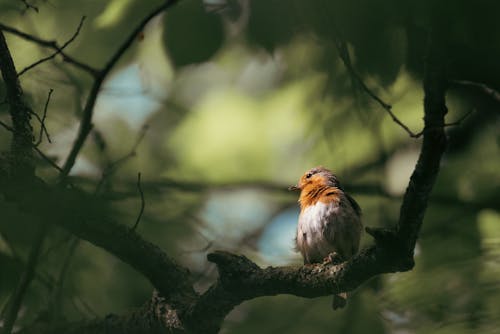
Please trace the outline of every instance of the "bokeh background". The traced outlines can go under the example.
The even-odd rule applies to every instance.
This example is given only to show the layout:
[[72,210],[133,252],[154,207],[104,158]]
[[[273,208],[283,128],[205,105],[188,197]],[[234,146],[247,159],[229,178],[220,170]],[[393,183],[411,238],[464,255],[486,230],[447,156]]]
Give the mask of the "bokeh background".
[[[428,33],[435,23],[447,32],[448,69],[450,80],[470,80],[500,90],[500,5],[492,1],[371,1],[185,0],[150,22],[106,80],[95,107],[94,128],[71,173],[71,182],[103,199],[122,223],[133,226],[141,205],[136,176],[140,171],[146,206],[137,231],[145,238],[159,245],[195,274],[200,292],[216,279],[216,269],[206,261],[206,254],[218,248],[243,254],[262,266],[300,264],[300,256],[293,251],[293,240],[298,213],[297,194],[286,191],[308,169],[319,164],[331,168],[363,208],[363,223],[369,227],[393,226],[397,221],[402,197],[419,153],[421,139],[411,138],[367,93],[339,57],[338,45],[345,45],[353,68],[369,89],[391,105],[395,115],[415,133],[422,130],[423,105],[422,74]],[[304,299],[291,296],[262,297],[240,305],[225,319],[223,333],[479,333],[500,333],[500,152],[499,101],[479,87],[452,83],[447,96],[448,124],[461,119],[460,125],[447,127],[450,140],[430,202],[416,251],[416,267],[410,272],[375,277],[354,292],[346,309],[334,313],[330,307],[331,298]],[[20,313],[18,326],[27,326],[43,316],[76,320],[124,313],[145,303],[153,290],[148,281],[112,255],[55,228],[44,246],[37,272]],[[115,0],[107,1],[31,1],[40,11],[25,8],[22,1],[0,0],[0,22],[60,44],[71,38],[82,16],[87,16],[81,32],[65,51],[78,59],[100,69],[141,19],[162,1]],[[21,81],[33,110],[41,115],[50,88],[54,90],[49,104],[46,124],[52,143],[44,141],[39,148],[61,166],[72,146],[92,77],[57,58],[22,74]],[[4,306],[23,268],[34,232],[28,216],[0,201],[0,307]],[[18,71],[52,52],[8,34],[9,43]],[[40,158],[37,174],[49,182],[56,181],[57,171]],[[0,128],[0,147],[6,151],[10,144],[10,133]],[[0,103],[0,120],[9,123],[5,105]],[[363,245],[373,241],[364,235]]]

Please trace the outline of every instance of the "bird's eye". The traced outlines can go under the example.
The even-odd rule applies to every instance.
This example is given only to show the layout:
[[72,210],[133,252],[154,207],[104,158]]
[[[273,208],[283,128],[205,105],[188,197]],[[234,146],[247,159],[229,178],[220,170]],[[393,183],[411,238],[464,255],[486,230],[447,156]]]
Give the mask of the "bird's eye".
[[310,178],[313,174],[311,173],[307,173],[306,176],[306,178]]

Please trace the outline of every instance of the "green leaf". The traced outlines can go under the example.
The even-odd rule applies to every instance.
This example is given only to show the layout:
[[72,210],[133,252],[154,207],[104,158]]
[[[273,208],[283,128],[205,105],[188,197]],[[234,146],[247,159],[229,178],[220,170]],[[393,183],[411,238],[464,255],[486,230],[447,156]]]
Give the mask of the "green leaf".
[[216,14],[207,12],[204,7],[201,0],[187,0],[181,2],[170,11],[166,16],[164,28],[164,40],[169,54],[174,65],[178,67],[206,61],[212,57],[221,46],[224,40],[224,35],[223,26],[220,18]]

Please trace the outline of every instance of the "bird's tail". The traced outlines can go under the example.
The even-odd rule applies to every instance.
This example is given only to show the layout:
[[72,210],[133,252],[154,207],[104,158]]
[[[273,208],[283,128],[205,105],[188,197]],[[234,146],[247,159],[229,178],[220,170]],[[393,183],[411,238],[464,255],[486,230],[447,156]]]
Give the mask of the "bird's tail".
[[332,307],[335,310],[345,307],[347,303],[347,293],[345,292],[333,296]]

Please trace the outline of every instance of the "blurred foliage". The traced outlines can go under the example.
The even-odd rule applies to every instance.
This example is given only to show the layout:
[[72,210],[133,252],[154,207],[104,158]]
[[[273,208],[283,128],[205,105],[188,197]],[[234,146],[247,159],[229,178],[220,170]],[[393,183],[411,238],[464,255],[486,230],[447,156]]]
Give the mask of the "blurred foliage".
[[[366,226],[390,226],[397,221],[400,201],[417,158],[421,140],[411,139],[364,91],[346,69],[337,52],[338,41],[346,42],[353,67],[371,90],[393,106],[394,113],[415,132],[421,131],[423,114],[421,80],[425,50],[432,21],[446,31],[449,50],[448,72],[451,79],[476,81],[500,90],[500,38],[499,1],[447,1],[229,0],[182,0],[177,6],[149,24],[107,80],[96,104],[93,130],[72,172],[72,184],[96,194],[122,224],[133,225],[141,204],[135,182],[140,170],[147,208],[137,231],[190,268],[198,279],[196,288],[203,290],[215,279],[215,269],[205,261],[206,253],[218,248],[244,253],[262,266],[301,263],[291,248],[297,215],[296,195],[284,192],[306,169],[319,164],[332,168],[362,206]],[[416,253],[415,270],[376,278],[355,291],[346,309],[332,314],[329,298],[309,300],[286,296],[255,299],[233,310],[224,325],[224,333],[285,332],[294,333],[494,333],[500,328],[500,261],[500,207],[500,158],[499,103],[476,87],[450,86],[448,97],[450,123],[473,111],[459,126],[446,128],[451,139],[428,209]],[[21,311],[18,326],[26,326],[39,317],[80,319],[125,312],[149,299],[152,287],[145,279],[111,255],[54,227],[45,243],[37,273]],[[40,12],[26,9],[22,1],[0,0],[0,21],[39,37],[64,43],[73,33],[82,15],[88,16],[82,32],[66,51],[76,58],[100,69],[141,18],[162,1],[95,1],[29,0]],[[92,78],[58,59],[36,67],[21,77],[26,98],[40,115],[50,87],[54,89],[46,124],[53,141],[39,146],[61,166],[71,146]],[[5,304],[26,262],[36,219],[0,198],[0,308]],[[6,36],[19,70],[52,52],[10,35]],[[40,159],[36,173],[51,183],[58,172]],[[9,148],[10,134],[0,127],[0,146],[3,152]],[[1,104],[0,120],[9,123],[6,107]],[[40,125],[33,119],[35,132]]]

